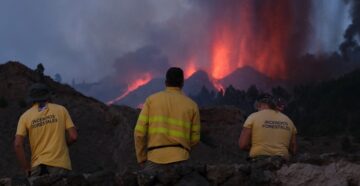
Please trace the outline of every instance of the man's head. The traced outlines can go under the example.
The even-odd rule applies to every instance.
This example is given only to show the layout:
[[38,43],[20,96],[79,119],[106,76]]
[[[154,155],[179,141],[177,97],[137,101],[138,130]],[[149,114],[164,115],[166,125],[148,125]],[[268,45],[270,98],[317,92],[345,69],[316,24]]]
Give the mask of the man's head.
[[29,88],[28,95],[28,99],[27,97],[28,102],[33,103],[45,102],[50,100],[51,93],[48,87],[45,85],[41,83],[35,83]]
[[184,77],[183,70],[180,68],[176,67],[172,67],[170,68],[169,68],[166,74],[166,80],[165,82],[167,87],[177,87],[182,88],[184,84]]
[[276,107],[273,96],[269,95],[271,94],[265,93],[260,95],[259,95],[257,99],[256,98],[255,107],[258,110],[268,109],[272,109],[275,110],[276,108]]

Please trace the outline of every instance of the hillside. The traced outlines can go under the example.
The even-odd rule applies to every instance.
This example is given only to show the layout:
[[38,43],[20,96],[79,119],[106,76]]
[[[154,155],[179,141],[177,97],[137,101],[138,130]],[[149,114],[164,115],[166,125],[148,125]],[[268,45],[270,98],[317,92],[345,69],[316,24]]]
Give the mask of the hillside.
[[[114,150],[118,144],[114,143],[115,138],[119,138],[115,141],[120,141],[127,136],[118,135],[118,131],[131,130],[126,128],[128,123],[134,123],[137,111],[126,107],[117,107],[109,108],[104,104],[92,98],[82,95],[69,86],[60,84],[54,81],[50,77],[44,76],[44,82],[54,93],[52,97],[53,102],[63,105],[68,109],[73,120],[79,132],[79,139],[77,143],[70,147],[71,156],[74,170],[83,171],[93,171],[103,168],[115,168],[113,161],[117,161],[113,155]],[[0,125],[1,129],[0,134],[0,148],[1,156],[0,163],[1,167],[0,171],[0,175],[13,175],[19,171],[14,155],[12,143],[15,135],[18,118],[29,106],[25,101],[27,90],[30,85],[40,80],[37,73],[23,65],[17,62],[9,62],[0,66],[0,98],[3,104],[0,108]]]
[[[128,173],[139,168],[136,163],[133,145],[133,130],[139,111],[126,106],[108,106],[90,97],[86,97],[69,86],[57,83],[46,75],[43,80],[53,91],[53,102],[64,105],[69,111],[79,131],[79,139],[77,143],[70,147],[70,152],[74,171],[80,173],[94,173],[107,170],[124,174]],[[242,110],[233,106],[204,107],[200,109],[202,127],[200,144],[193,149],[190,162],[193,166],[200,165],[219,165],[220,169],[215,168],[218,172],[213,174],[221,174],[221,164],[234,165],[241,168],[246,161],[247,153],[242,151],[238,147],[237,141],[241,131],[241,126],[246,117]],[[13,141],[19,116],[30,106],[25,103],[26,92],[29,86],[41,79],[37,73],[18,62],[8,62],[0,65],[0,138],[0,178],[21,174],[13,152]],[[325,153],[333,153],[347,157],[348,149],[342,136],[325,137],[327,136],[305,137],[299,136],[299,156],[294,158],[294,161],[303,161],[313,156],[318,157],[324,157],[319,155]],[[294,173],[291,167],[284,167],[281,173],[284,177],[278,178],[286,180],[286,175]],[[359,154],[359,144],[352,143],[350,149],[353,149],[351,155]],[[312,168],[317,172],[326,171],[328,167],[323,170]],[[342,165],[344,169],[348,171],[348,164]],[[358,163],[352,165],[358,169]],[[212,180],[211,175],[207,175],[208,179]],[[86,176],[86,180],[92,178]],[[302,176],[307,174],[303,171]],[[214,170],[210,168],[205,171]],[[312,163],[320,160],[316,159]],[[299,133],[302,134],[302,128]]]
[[[110,107],[90,97],[87,97],[76,91],[70,86],[57,83],[47,76],[45,76],[43,81],[53,92],[52,100],[56,103],[64,105],[68,110],[79,132],[79,139],[77,143],[70,147],[70,151],[74,170],[81,172],[92,172],[105,169],[116,170],[123,170],[127,168],[133,169],[137,168],[133,145],[133,130],[139,111],[126,106],[114,106]],[[18,119],[23,112],[30,107],[25,102],[27,90],[30,85],[41,80],[35,71],[30,69],[18,62],[9,62],[0,65],[0,116],[2,119],[0,122],[0,151],[2,155],[0,159],[0,176],[9,176],[20,173],[13,151],[13,141],[16,130]],[[237,148],[237,139],[240,133],[241,125],[241,121],[244,119],[239,109],[231,107],[201,109],[203,142],[199,144],[198,148],[194,149],[192,161],[204,163],[213,162],[225,162],[232,163],[244,161],[245,154]],[[224,134],[229,137],[224,139]],[[202,154],[207,154],[206,159]],[[221,117],[226,116],[226,119]]]

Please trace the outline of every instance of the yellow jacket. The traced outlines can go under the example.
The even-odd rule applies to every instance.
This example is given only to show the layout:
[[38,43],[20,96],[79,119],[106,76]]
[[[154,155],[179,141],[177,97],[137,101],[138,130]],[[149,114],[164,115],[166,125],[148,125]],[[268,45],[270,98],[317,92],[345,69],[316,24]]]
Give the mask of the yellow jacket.
[[189,159],[189,152],[193,146],[199,142],[200,138],[200,119],[199,110],[197,104],[181,92],[180,88],[174,87],[167,87],[165,91],[158,92],[148,97],[139,116],[134,133],[135,147],[137,159],[139,163],[149,160],[156,163],[165,164]]

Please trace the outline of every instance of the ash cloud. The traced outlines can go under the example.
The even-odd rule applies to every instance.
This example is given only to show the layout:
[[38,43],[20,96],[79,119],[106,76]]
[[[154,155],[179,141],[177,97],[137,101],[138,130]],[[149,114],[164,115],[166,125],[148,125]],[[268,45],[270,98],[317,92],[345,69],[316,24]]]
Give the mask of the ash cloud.
[[[158,11],[157,4],[146,0],[104,0],[100,1],[94,0],[80,0],[76,1],[66,0],[50,2],[51,1],[42,0],[31,2],[23,2],[8,0],[2,0],[0,7],[0,22],[2,26],[0,30],[0,61],[5,62],[9,60],[18,60],[33,68],[39,63],[43,63],[45,67],[45,73],[52,75],[56,73],[60,73],[66,82],[70,82],[73,78],[78,82],[85,80],[87,82],[94,82],[109,74],[113,73],[113,65],[115,59],[131,51],[134,51],[146,45],[147,31],[161,20],[159,14],[164,14]],[[167,5],[162,8],[167,10]]]
[[[93,84],[81,83],[87,94],[100,96],[102,100],[106,101],[119,95],[130,82],[140,74],[149,72],[156,77],[162,76],[167,67],[172,66],[185,67],[192,56],[196,56],[197,68],[207,70],[210,62],[209,48],[215,21],[226,21],[231,25],[237,25],[239,20],[237,16],[238,6],[245,6],[244,2],[251,3],[253,15],[251,19],[254,28],[259,29],[258,39],[265,39],[270,36],[260,33],[261,29],[269,29],[262,26],[267,19],[258,14],[258,9],[266,9],[272,14],[278,14],[278,7],[285,3],[289,5],[290,12],[279,15],[287,15],[292,19],[290,27],[291,34],[289,44],[285,52],[288,78],[298,81],[305,79],[311,74],[321,74],[325,78],[337,73],[343,63],[342,55],[346,57],[348,51],[353,51],[352,43],[358,41],[359,35],[358,1],[351,0],[347,2],[351,7],[352,23],[345,35],[345,41],[341,48],[342,53],[318,54],[302,55],[310,48],[314,46],[324,47],[330,45],[337,47],[339,34],[343,30],[327,31],[325,35],[321,29],[325,26],[331,30],[338,27],[338,21],[325,21],[320,16],[321,12],[314,3],[322,2],[324,6],[336,6],[342,1],[334,0],[320,0],[316,1],[260,0],[249,1],[245,0],[158,0],[154,1],[140,0],[83,0],[73,1],[69,0],[55,1],[40,0],[35,2],[20,2],[9,0],[3,0],[0,9],[0,21],[2,25],[0,32],[0,59],[2,63],[8,60],[19,60],[31,67],[35,67],[37,63],[43,63],[48,74],[60,73],[67,83],[75,78],[76,82],[98,82]],[[336,19],[338,12],[331,13],[331,19]],[[233,26],[234,31],[240,28]],[[331,61],[332,65],[328,65],[327,61]]]
[[345,2],[349,4],[351,8],[350,9],[351,23],[346,30],[344,36],[344,40],[345,40],[340,46],[340,50],[346,61],[356,61],[360,60],[360,48],[359,44],[360,38],[360,1],[356,0],[346,0]]
[[159,49],[153,46],[145,46],[133,52],[129,52],[115,60],[113,64],[113,68],[115,72],[95,83],[88,83],[78,84],[74,86],[82,92],[85,92],[89,95],[97,98],[105,102],[107,102],[117,97],[126,91],[127,87],[131,85],[131,83],[138,79],[142,78],[146,74],[150,74],[152,78],[156,78],[164,75],[166,71],[170,66],[167,57],[161,53]]
[[170,67],[167,57],[161,53],[159,49],[153,46],[146,46],[139,49],[134,52],[130,52],[115,60],[114,66],[115,72],[115,77],[120,83],[124,83],[128,84],[132,82],[140,77],[144,74],[149,73],[154,77],[163,76],[168,68]]

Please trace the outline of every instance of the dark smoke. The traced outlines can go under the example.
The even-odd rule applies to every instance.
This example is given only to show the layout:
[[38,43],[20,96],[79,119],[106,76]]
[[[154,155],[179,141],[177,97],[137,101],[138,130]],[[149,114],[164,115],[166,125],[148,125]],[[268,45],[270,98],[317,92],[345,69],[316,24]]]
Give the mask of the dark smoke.
[[[270,42],[274,33],[279,32],[275,40],[287,37],[286,42],[282,43],[281,47],[285,61],[285,76],[290,84],[294,84],[325,79],[336,76],[353,69],[354,65],[344,63],[344,57],[349,53],[354,56],[353,52],[358,47],[359,19],[357,14],[359,7],[359,2],[354,0],[348,1],[351,5],[352,26],[347,29],[344,42],[341,46],[341,54],[334,52],[319,54],[306,54],[309,47],[315,45],[317,41],[311,39],[314,31],[314,26],[312,22],[314,9],[314,1],[308,0],[297,1],[279,0],[190,0],[188,8],[182,10],[182,12],[159,24],[147,24],[144,28],[145,47],[141,47],[133,52],[127,53],[116,59],[113,66],[115,73],[102,80],[98,84],[108,84],[107,88],[101,87],[97,94],[101,96],[108,95],[103,101],[109,101],[110,95],[120,95],[129,83],[144,73],[151,73],[154,78],[162,77],[169,66],[177,66],[185,68],[192,56],[196,56],[197,68],[208,71],[211,62],[210,55],[214,30],[218,28],[217,24],[224,23],[230,26],[230,30],[235,33],[241,33],[242,28],[238,26],[241,19],[239,12],[244,6],[249,8],[249,21],[255,36],[247,45],[252,48],[256,40]],[[245,36],[238,34],[235,41]],[[251,51],[255,53],[261,53],[261,45],[259,50]],[[279,67],[269,65],[275,69]],[[243,55],[239,53],[233,56]],[[333,27],[339,26],[334,23]],[[262,63],[269,63],[267,60]]]
[[169,67],[169,65],[167,57],[163,55],[159,49],[153,46],[145,46],[133,52],[130,52],[115,60],[113,66],[115,73],[106,77],[102,79],[97,83],[90,84],[92,83],[77,84],[76,88],[90,96],[96,97],[102,101],[107,102],[117,97],[122,94],[131,83],[136,80],[141,78],[144,74],[149,73],[154,77],[164,76],[163,75]]
[[345,2],[349,3],[351,7],[350,13],[352,22],[348,27],[345,32],[344,37],[345,41],[340,45],[340,50],[343,56],[346,61],[355,61],[360,59],[360,47],[358,41],[359,43],[360,37],[360,1],[358,0],[346,0]]
[[150,73],[154,77],[164,76],[163,75],[169,67],[169,63],[167,57],[157,48],[153,46],[146,46],[139,49],[134,52],[130,52],[115,60],[114,66],[115,70],[115,77],[119,83],[123,84],[127,84],[131,83],[142,75],[146,73]]

